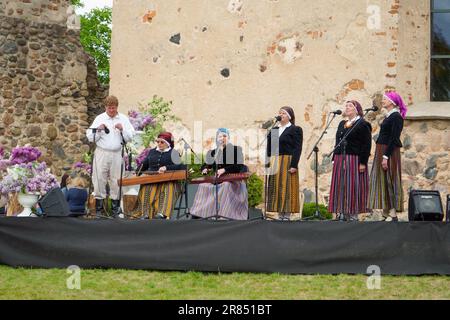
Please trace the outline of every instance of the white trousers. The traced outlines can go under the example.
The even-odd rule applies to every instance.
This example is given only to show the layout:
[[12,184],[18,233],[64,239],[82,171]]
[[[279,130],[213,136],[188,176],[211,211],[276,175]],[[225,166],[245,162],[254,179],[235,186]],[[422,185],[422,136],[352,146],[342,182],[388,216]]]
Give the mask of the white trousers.
[[109,151],[97,147],[94,153],[93,166],[93,174],[92,179],[94,190],[94,195],[96,199],[105,199],[107,195],[106,192],[106,183],[108,182],[110,189],[110,198],[114,200],[119,200],[119,188],[118,181],[120,178],[121,166],[122,162],[121,155],[121,150],[115,151]]

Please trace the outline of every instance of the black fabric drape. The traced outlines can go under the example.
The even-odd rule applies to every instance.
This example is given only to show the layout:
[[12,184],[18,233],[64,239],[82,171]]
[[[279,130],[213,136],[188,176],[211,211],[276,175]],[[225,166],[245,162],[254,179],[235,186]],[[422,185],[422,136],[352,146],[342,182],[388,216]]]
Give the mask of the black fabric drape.
[[294,274],[333,274],[337,273],[366,274],[369,266],[374,265],[379,266],[382,274],[408,275],[427,274],[450,274],[450,224],[434,222],[396,223],[371,222],[363,223],[306,222],[234,221],[156,220],[152,221],[92,220],[69,218],[0,218],[0,263],[11,266],[50,268],[65,268],[71,265],[77,265],[82,268],[114,268],[164,270],[187,270],[221,272],[276,272]]

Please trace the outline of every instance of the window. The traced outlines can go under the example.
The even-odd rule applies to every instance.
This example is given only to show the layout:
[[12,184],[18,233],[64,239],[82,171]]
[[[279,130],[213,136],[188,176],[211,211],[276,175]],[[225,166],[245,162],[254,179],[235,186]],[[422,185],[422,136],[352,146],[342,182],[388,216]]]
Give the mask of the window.
[[431,83],[431,101],[450,101],[450,0],[431,0],[431,62],[430,66],[431,76],[430,75]]

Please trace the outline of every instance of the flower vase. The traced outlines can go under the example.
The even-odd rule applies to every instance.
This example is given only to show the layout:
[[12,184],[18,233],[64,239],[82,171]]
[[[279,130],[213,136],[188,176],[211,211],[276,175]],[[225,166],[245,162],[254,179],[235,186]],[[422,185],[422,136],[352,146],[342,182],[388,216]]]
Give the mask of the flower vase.
[[18,202],[22,205],[24,209],[21,213],[16,216],[19,217],[36,217],[38,216],[33,213],[31,208],[35,206],[38,200],[39,196],[40,195],[32,194],[19,193],[18,198]]

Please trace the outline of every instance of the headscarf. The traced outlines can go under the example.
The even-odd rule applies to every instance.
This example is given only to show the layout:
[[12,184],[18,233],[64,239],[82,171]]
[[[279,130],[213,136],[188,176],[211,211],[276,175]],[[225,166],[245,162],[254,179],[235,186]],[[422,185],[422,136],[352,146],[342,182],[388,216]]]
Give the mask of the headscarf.
[[216,133],[216,145],[219,146],[220,144],[218,139],[219,135],[219,134],[223,134],[227,135],[228,139],[230,138],[230,133],[228,129],[226,128],[219,128]]
[[358,115],[362,118],[364,117],[364,113],[361,105],[358,101],[354,100],[349,100],[351,101],[347,101],[347,103],[351,103],[356,109]]
[[162,140],[166,142],[168,146],[173,149],[174,147],[174,142],[173,135],[169,132],[163,132],[159,134],[157,138]]
[[394,91],[389,91],[391,92],[386,92],[384,95],[384,97],[394,104],[395,106],[399,108],[400,113],[403,118],[407,117],[406,116],[407,111],[407,107],[404,103],[401,97],[398,93]]
[[291,119],[289,119],[292,124],[295,125],[295,116],[294,112],[292,108],[288,106],[284,106],[279,109],[286,111],[290,118]]

